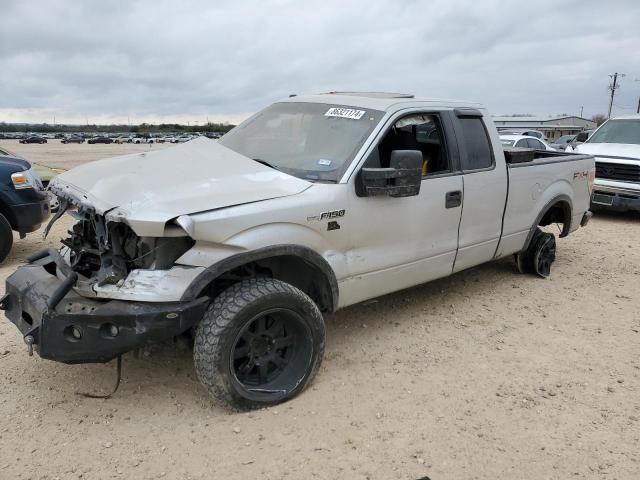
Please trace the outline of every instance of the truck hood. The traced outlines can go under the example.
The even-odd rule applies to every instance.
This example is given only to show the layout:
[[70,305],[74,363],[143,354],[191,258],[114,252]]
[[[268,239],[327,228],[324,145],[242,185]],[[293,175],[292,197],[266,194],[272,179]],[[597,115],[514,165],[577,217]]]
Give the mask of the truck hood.
[[614,157],[633,160],[636,159],[640,160],[640,145],[632,144],[599,143],[598,143],[584,143],[577,146],[574,152],[584,154],[589,154],[598,157]]
[[99,214],[105,214],[125,220],[137,232],[136,225],[161,224],[159,229],[154,227],[155,233],[161,233],[165,223],[177,216],[297,194],[308,188],[311,183],[278,171],[239,154],[221,145],[217,142],[203,137],[177,146],[160,150],[111,158],[93,162],[77,167],[58,176],[51,182],[51,189],[59,196],[69,198],[76,204],[92,208]]

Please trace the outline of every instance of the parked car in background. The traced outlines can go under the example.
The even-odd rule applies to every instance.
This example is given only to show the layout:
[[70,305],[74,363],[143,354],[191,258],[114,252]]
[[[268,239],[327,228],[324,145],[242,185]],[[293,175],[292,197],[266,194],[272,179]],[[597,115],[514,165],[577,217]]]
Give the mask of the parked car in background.
[[596,129],[590,129],[588,130],[582,130],[584,131],[578,133],[575,137],[571,144],[571,147],[574,148],[578,145],[582,144],[583,143],[590,138],[590,136],[594,133]]
[[546,142],[548,140],[544,133],[540,131],[536,130],[524,130],[519,134],[521,135],[533,137],[542,140]]
[[19,141],[19,143],[24,144],[43,144],[47,143],[47,139],[43,137],[39,136],[30,136],[24,138]]
[[503,147],[528,148],[539,150],[557,151],[544,141],[534,137],[522,135],[502,135],[501,133],[500,138]]
[[54,213],[58,211],[59,205],[59,201],[56,195],[51,192],[47,190],[49,183],[54,177],[65,171],[66,170],[51,168],[46,166],[38,163],[30,162],[34,170],[37,174],[40,179],[44,189],[48,191],[45,193],[47,193],[49,201],[50,212]]
[[115,141],[111,138],[104,136],[98,136],[100,137],[95,137],[88,140],[87,144],[110,144],[114,142]]
[[547,138],[542,131],[534,130],[527,130],[520,128],[508,128],[504,129],[498,129],[499,135],[516,135],[534,137],[543,141],[547,142]]
[[76,143],[80,144],[84,143],[85,139],[83,137],[75,135],[71,135],[73,136],[64,137],[61,141],[61,143],[65,144]]
[[[51,168],[44,165],[32,162],[29,162],[33,170],[37,175],[44,189],[46,190],[50,181],[56,176],[65,171],[62,169]],[[47,193],[49,200],[50,211],[53,212],[57,211],[60,202],[56,196],[47,190]],[[0,149],[0,157],[9,157],[26,161],[28,161],[13,153],[6,150]]]
[[574,147],[569,147],[567,151],[590,154],[594,156],[596,161],[596,175],[594,189],[591,200],[592,208],[608,209],[620,211],[640,211],[640,114],[617,117],[609,120],[602,125],[589,136],[587,132],[582,132],[577,135],[577,141],[581,143]]
[[153,341],[193,332],[195,374],[214,397],[234,408],[258,408],[288,400],[308,387],[321,362],[325,347],[325,324],[322,314],[448,275],[496,259],[516,255],[521,271],[548,277],[556,254],[556,236],[539,227],[562,223],[561,238],[587,224],[591,181],[595,172],[593,157],[535,150],[503,150],[489,112],[477,104],[415,98],[411,95],[354,93],[298,96],[270,105],[216,142],[202,137],[174,148],[92,162],[59,175],[49,187],[70,205],[75,223],[61,251],[44,250],[6,279],[5,314],[40,357],[68,363],[105,362]]
[[563,135],[557,139],[552,143],[550,145],[553,149],[564,151],[575,139],[576,135]]
[[22,239],[26,234],[37,230],[49,215],[49,199],[37,174],[28,161],[5,155],[6,152],[0,151],[0,263],[6,258],[13,246],[13,231],[16,231]]

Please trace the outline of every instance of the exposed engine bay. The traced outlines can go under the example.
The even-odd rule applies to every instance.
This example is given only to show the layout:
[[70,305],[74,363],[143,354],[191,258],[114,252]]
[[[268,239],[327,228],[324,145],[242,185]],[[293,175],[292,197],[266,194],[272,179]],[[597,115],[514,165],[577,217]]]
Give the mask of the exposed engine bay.
[[[72,204],[64,198],[61,202],[61,214],[65,211],[76,219],[76,222],[68,233],[68,237],[62,240],[63,245],[69,248],[68,260],[71,267],[79,275],[95,281],[98,285],[117,284],[126,278],[130,271],[134,269],[165,270],[171,268],[177,259],[194,245],[194,240],[187,236],[171,237],[139,237],[126,223],[115,221],[107,221],[103,215],[97,215],[93,209]],[[55,216],[48,227],[58,219],[60,215]]]

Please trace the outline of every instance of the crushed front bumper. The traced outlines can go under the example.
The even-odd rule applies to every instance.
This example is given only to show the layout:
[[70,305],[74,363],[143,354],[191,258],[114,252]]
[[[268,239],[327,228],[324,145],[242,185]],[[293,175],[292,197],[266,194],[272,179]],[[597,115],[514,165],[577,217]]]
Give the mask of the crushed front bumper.
[[[76,277],[58,254],[53,250],[36,255],[32,263],[20,267],[6,280],[6,294],[0,301],[0,309],[5,310],[6,317],[18,327],[28,345],[34,349],[42,358],[68,363],[93,363],[106,362],[122,354],[140,347],[149,342],[169,339],[190,329],[202,318],[208,301],[207,297],[188,302],[149,303],[91,299],[80,296],[71,289]],[[60,272],[63,279],[58,278],[55,272]]]

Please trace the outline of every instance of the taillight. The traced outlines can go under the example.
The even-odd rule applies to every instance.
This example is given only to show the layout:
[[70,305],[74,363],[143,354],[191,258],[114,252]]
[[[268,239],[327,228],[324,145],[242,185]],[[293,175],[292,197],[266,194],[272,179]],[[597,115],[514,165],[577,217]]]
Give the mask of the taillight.
[[589,170],[588,178],[588,182],[589,196],[592,193],[596,175],[596,169],[595,165]]

